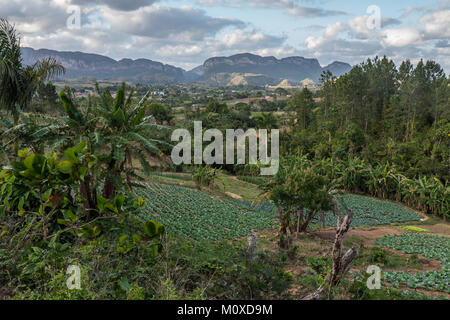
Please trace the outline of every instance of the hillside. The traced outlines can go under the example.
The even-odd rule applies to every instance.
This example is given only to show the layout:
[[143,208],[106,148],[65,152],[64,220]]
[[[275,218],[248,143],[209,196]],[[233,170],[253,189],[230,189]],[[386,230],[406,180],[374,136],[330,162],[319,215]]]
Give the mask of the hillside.
[[351,65],[341,62],[335,62],[323,68],[316,59],[309,59],[301,57],[291,57],[280,59],[273,57],[263,57],[247,53],[240,54],[229,57],[214,57],[206,60],[203,65],[189,71],[170,65],[146,59],[123,59],[118,61],[102,55],[79,52],[65,52],[45,49],[35,50],[31,48],[22,48],[22,55],[24,64],[31,65],[39,59],[50,57],[55,57],[66,69],[65,79],[88,78],[95,80],[111,80],[150,84],[164,84],[190,82],[205,82],[212,85],[256,85],[261,86],[278,84],[283,80],[287,80],[295,84],[299,84],[307,78],[317,82],[323,70],[330,70],[334,75],[339,76],[351,70]]
[[77,78],[92,78],[98,80],[113,80],[146,83],[174,83],[184,81],[184,75],[185,71],[183,69],[146,59],[139,59],[135,60],[129,59],[123,59],[119,61],[101,55],[78,52],[62,52],[44,49],[36,50],[29,48],[22,48],[23,61],[27,65],[33,64],[36,60],[47,57],[55,57],[66,69],[66,74],[63,76],[68,79]]
[[[351,65],[341,62],[334,62],[328,66],[322,67],[317,59],[309,59],[302,57],[290,57],[279,59],[272,57],[263,57],[247,53],[226,57],[216,57],[206,60],[202,69],[202,75],[199,79],[203,81],[216,81],[217,74],[226,74],[230,75],[250,73],[251,74],[257,74],[265,78],[266,84],[274,85],[278,84],[283,80],[287,80],[293,83],[297,84],[308,78],[317,82],[322,72],[329,69],[336,77],[346,73],[351,69]],[[251,79],[244,79],[251,83]]]

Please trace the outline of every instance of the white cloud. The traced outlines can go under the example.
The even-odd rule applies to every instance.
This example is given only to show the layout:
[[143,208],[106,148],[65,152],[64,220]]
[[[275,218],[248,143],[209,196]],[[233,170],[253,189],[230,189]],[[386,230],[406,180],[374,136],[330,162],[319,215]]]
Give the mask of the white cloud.
[[362,38],[366,38],[370,37],[373,33],[372,29],[368,28],[367,23],[367,16],[359,16],[349,21],[348,24],[350,29],[357,37]]
[[233,19],[215,18],[207,15],[205,11],[186,6],[180,7],[170,7],[154,5],[153,6],[141,8],[132,12],[119,12],[109,9],[102,9],[102,17],[111,24],[114,30],[128,33],[134,35],[162,39],[170,37],[174,39],[178,39],[182,41],[201,40],[208,36],[212,36],[224,28],[229,26],[244,27],[245,23],[239,20]]
[[305,39],[305,44],[309,50],[316,50],[324,44],[339,35],[339,33],[346,29],[345,28],[344,24],[340,22],[336,22],[335,24],[331,24],[327,26],[322,36],[316,37],[311,36]]
[[450,9],[448,10],[440,11],[427,14],[422,17],[419,21],[424,25],[427,37],[435,39],[443,39],[450,38]]
[[203,50],[202,46],[198,45],[166,45],[156,49],[156,53],[161,56],[165,56],[173,58],[174,57],[178,57],[195,56],[203,52]]
[[268,47],[268,48],[280,46],[287,39],[282,36],[274,36],[265,34],[254,30],[250,32],[238,29],[230,33],[225,34],[220,41],[220,44],[227,48],[251,49],[259,49],[262,47]]
[[409,46],[417,44],[421,42],[422,38],[422,33],[418,29],[410,28],[400,28],[398,29],[388,29],[381,32],[381,36],[382,38],[381,42],[384,46],[401,47]]

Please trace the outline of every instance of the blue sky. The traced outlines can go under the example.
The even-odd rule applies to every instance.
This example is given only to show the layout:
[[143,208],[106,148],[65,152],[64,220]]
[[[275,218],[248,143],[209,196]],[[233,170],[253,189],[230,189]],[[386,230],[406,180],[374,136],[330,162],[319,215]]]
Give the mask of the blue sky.
[[[244,52],[281,57],[297,55],[317,58],[322,65],[338,60],[354,64],[376,55],[386,55],[398,62],[409,58],[414,63],[421,59],[435,59],[450,73],[450,0],[377,1],[335,0],[139,0],[132,1],[110,0],[33,0],[0,0],[0,16],[14,22],[23,36],[22,44],[36,48],[89,52],[107,55],[115,59],[128,58],[147,58],[189,69],[201,64],[211,56],[225,56]],[[67,20],[75,5],[81,11],[81,27],[73,29],[67,26]],[[380,27],[369,28],[367,22],[375,17],[376,11],[367,12],[368,7],[375,5],[380,11]]]

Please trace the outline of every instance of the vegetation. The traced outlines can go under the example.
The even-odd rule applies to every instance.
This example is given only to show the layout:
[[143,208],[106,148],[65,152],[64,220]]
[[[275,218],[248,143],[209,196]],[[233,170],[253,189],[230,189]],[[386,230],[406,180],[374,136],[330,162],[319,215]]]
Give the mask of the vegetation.
[[[19,35],[7,21],[0,20],[0,260],[0,299],[359,299],[421,299],[449,297],[449,225],[446,221],[450,216],[450,147],[449,80],[439,65],[432,61],[421,61],[414,66],[407,60],[397,68],[391,60],[376,57],[354,67],[348,74],[336,78],[329,72],[323,73],[319,90],[274,89],[254,87],[224,88],[202,84],[128,87],[111,81],[95,84],[92,88],[78,82],[76,91],[60,81],[48,82],[65,70],[51,57],[28,67],[21,63]],[[202,121],[203,129],[280,129],[281,153],[279,172],[271,177],[260,177],[261,163],[238,165],[172,165],[167,156],[171,153],[170,132],[179,128],[193,130],[193,120]],[[367,290],[365,268],[375,264],[385,269],[383,289]],[[66,285],[66,270],[69,265],[81,266],[83,284],[81,290],[69,290]]]
[[14,124],[18,124],[19,110],[25,110],[28,106],[37,88],[45,81],[66,71],[54,58],[49,58],[38,61],[32,66],[24,66],[21,59],[20,38],[15,29],[7,20],[0,19],[0,102],[13,116]]
[[[338,196],[338,212],[344,212],[346,207],[354,213],[352,224],[353,227],[388,225],[394,223],[399,223],[411,221],[418,221],[423,218],[414,212],[394,203],[382,201],[364,196],[349,194]],[[277,214],[277,207],[271,202],[266,201],[262,202],[252,202],[240,200],[231,200],[235,203],[241,206],[257,211],[275,215]],[[310,222],[318,226],[335,227],[338,218],[332,210],[323,212],[323,215],[317,216]],[[417,228],[409,227],[404,228],[408,231],[417,231]]]
[[248,235],[253,231],[263,231],[267,229],[271,229],[276,225],[276,221],[272,215],[246,210],[227,201],[213,198],[209,195],[200,191],[181,187],[154,183],[148,183],[145,188],[137,192],[146,200],[146,212],[141,215],[143,219],[147,219],[155,220],[166,225],[168,232],[175,235],[182,235],[187,238],[198,240],[210,240],[237,239]]
[[376,244],[396,250],[399,250],[407,254],[420,254],[429,259],[436,259],[441,263],[442,269],[438,271],[429,271],[422,273],[390,272],[384,272],[385,281],[386,281],[396,288],[405,285],[410,288],[423,288],[429,290],[435,290],[450,293],[450,282],[448,277],[448,273],[450,269],[449,251],[450,245],[450,239],[447,237],[443,237],[432,235],[416,233],[405,233],[399,236],[385,236],[376,240]]
[[317,167],[309,167],[304,165],[305,159],[292,157],[281,162],[281,168],[271,181],[262,187],[266,193],[263,198],[269,198],[275,205],[278,211],[280,226],[280,248],[286,249],[290,250],[291,235],[295,232],[305,232],[309,225],[318,213],[330,210],[333,206],[333,199],[331,193],[332,189],[332,185],[328,179],[324,176],[319,174]]

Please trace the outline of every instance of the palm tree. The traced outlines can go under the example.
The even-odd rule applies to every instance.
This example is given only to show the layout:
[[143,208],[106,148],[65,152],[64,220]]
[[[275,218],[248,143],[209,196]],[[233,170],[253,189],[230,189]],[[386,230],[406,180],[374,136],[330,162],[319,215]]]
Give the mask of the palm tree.
[[[170,145],[161,138],[169,132],[169,128],[154,124],[154,118],[146,116],[147,107],[145,103],[150,93],[147,93],[136,105],[133,101],[134,88],[126,98],[126,86],[124,82],[117,92],[115,100],[109,91],[102,92],[96,84],[96,89],[100,101],[99,105],[90,97],[86,108],[78,107],[72,97],[68,96],[63,90],[60,94],[64,109],[67,115],[66,124],[61,132],[60,137],[57,141],[63,141],[68,138],[78,140],[71,143],[86,142],[90,150],[97,156],[99,161],[106,170],[101,170],[105,176],[97,178],[103,180],[103,197],[109,199],[113,198],[124,175],[128,186],[131,187],[133,178],[142,178],[137,175],[132,159],[139,161],[142,171],[148,173],[152,170],[148,159],[152,157],[162,159],[164,154],[160,148],[161,145]],[[57,130],[51,126],[39,132],[39,137],[43,138]]]
[[270,130],[278,128],[278,120],[274,113],[270,112],[268,113],[262,113],[261,115],[257,116],[255,120],[256,120],[257,128],[260,129],[265,129]]
[[31,66],[24,66],[22,61],[20,45],[20,36],[16,31],[14,26],[4,19],[0,19],[0,107],[2,107],[12,114],[14,120],[14,124],[18,125],[20,110],[25,110],[32,98],[39,84],[64,73],[65,69],[62,65],[57,62],[55,58],[49,57],[38,61]]

